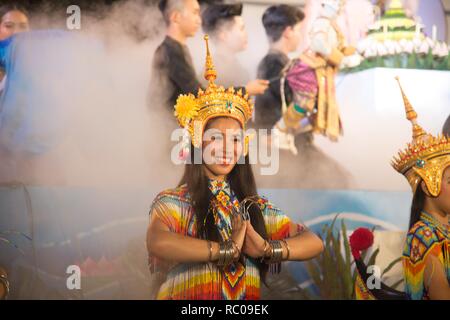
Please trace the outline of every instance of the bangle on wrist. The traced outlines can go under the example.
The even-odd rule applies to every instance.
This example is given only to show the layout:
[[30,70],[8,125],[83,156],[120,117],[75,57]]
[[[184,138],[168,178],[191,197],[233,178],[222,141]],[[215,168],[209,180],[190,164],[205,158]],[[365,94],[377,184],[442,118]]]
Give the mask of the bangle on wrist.
[[270,241],[271,251],[270,258],[269,256],[268,263],[272,264],[279,263],[282,261],[283,250],[282,246],[281,241],[277,240],[272,240],[274,241]]
[[228,246],[228,251],[229,251],[226,264],[227,266],[231,264],[235,259],[236,252],[237,246],[235,248],[235,245],[232,239],[228,239],[230,240],[227,240]]
[[219,256],[217,264],[219,266],[226,266],[230,265],[233,261],[236,253],[236,249],[233,244],[233,240],[229,239],[225,241],[220,243],[219,248]]
[[212,260],[212,245],[211,241],[207,240],[207,244],[209,252],[208,258],[208,262],[211,262]]
[[263,251],[264,251],[262,256],[261,258],[261,262],[264,262],[265,260],[269,260],[272,255],[272,247],[268,240],[264,240],[264,246]]
[[[236,260],[238,260],[241,255],[241,251],[238,247],[236,243],[232,238],[231,241],[231,242],[235,250],[235,254],[237,252],[238,255],[237,256],[235,259]],[[234,255],[233,256],[234,258]]]
[[264,239],[263,251],[262,258],[264,258],[268,255],[268,251],[270,248],[268,241]]
[[284,239],[280,240],[283,242],[286,248],[287,254],[287,255],[285,260],[289,260],[290,258],[290,249],[288,244],[286,240]]

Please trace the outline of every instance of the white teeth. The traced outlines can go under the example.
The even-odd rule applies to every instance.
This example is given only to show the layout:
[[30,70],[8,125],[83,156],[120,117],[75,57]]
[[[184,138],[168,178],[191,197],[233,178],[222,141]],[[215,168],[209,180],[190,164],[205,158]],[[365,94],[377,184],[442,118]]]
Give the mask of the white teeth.
[[215,157],[216,161],[216,163],[221,164],[227,164],[231,163],[232,159],[232,157]]

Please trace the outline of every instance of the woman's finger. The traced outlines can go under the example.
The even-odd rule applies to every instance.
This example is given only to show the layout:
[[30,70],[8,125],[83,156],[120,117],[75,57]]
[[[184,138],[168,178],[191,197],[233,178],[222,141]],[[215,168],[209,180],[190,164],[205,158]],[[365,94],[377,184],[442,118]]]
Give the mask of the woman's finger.
[[241,215],[237,215],[236,218],[237,223],[240,228],[242,226],[242,222]]
[[258,235],[256,231],[254,229],[250,222],[251,221],[247,221],[246,226],[247,230],[247,234],[251,237],[255,237],[253,236]]
[[232,216],[231,223],[232,221],[232,229],[237,229],[238,227],[238,221],[236,216]]

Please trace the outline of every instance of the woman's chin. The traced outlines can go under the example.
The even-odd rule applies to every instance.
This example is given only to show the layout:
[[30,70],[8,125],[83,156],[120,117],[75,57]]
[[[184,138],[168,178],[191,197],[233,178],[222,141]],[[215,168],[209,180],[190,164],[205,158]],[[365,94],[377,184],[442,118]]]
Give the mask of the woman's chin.
[[211,169],[212,172],[217,176],[222,176],[227,175],[231,172],[234,167],[235,164],[215,164]]

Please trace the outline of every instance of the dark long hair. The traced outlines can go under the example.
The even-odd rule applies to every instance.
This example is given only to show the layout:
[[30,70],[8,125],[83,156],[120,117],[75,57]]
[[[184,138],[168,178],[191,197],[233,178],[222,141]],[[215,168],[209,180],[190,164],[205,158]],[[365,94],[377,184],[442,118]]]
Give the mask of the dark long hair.
[[419,221],[421,213],[424,208],[426,195],[422,188],[420,184],[419,184],[414,194],[411,207],[411,212],[410,217],[409,228],[411,229],[415,223]]
[[[194,148],[191,144],[191,162],[186,164],[184,173],[179,185],[187,184],[188,191],[190,196],[194,212],[196,218],[197,234],[199,238],[220,242],[221,238],[212,213],[211,202],[213,196],[209,188],[209,181],[202,164],[193,162],[195,154],[202,151]],[[227,177],[231,189],[235,194],[240,202],[248,197],[257,196],[257,190],[254,175],[247,155],[244,161],[239,161]],[[259,206],[252,205],[248,210],[250,215],[251,223],[256,232],[264,239],[268,239],[263,216]],[[252,260],[257,266],[260,272],[261,278],[264,284],[268,268],[267,264],[262,263],[256,259]]]

